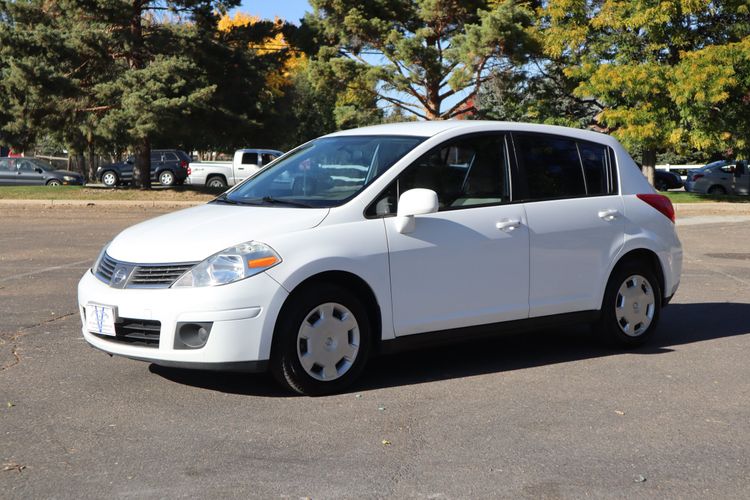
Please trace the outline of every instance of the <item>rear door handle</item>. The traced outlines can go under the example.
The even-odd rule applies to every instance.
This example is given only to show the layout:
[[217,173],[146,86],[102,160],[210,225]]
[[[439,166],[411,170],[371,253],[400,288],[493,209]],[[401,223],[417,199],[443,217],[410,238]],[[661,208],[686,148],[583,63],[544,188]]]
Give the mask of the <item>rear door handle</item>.
[[517,219],[502,219],[496,223],[496,228],[503,231],[508,232],[512,231],[521,226],[521,221]]
[[613,209],[608,209],[604,210],[600,210],[598,213],[598,217],[606,221],[611,221],[617,218],[620,214],[619,210]]

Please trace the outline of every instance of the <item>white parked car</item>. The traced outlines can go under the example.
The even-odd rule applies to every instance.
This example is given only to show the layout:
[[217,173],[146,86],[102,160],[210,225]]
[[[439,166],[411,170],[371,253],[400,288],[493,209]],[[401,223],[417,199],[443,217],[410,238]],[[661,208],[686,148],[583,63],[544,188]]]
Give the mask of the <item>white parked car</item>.
[[614,138],[592,132],[551,126],[476,121],[443,121],[384,125],[334,133],[298,147],[261,172],[208,204],[158,217],[123,231],[103,249],[91,270],[80,280],[78,296],[85,340],[105,352],[168,366],[255,371],[270,369],[281,383],[303,394],[323,394],[342,390],[360,375],[370,354],[401,347],[571,321],[594,323],[597,334],[612,344],[626,347],[639,346],[654,333],[661,311],[678,288],[683,258],[670,201],[652,189],[631,158]]
[[283,154],[281,151],[265,149],[242,149],[235,151],[232,162],[193,162],[189,163],[187,183],[193,185],[205,185],[209,187],[222,189],[236,184],[257,172]]

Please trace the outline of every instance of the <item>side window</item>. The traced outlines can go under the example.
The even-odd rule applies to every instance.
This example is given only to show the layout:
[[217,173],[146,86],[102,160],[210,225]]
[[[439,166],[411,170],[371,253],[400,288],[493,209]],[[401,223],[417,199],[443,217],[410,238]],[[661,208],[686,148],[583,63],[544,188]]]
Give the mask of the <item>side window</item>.
[[178,161],[179,159],[177,155],[173,152],[166,152],[168,153],[164,153],[164,159],[167,161]]
[[242,157],[241,164],[245,165],[249,164],[258,165],[258,153],[256,152],[247,152],[242,154]]
[[6,158],[0,158],[0,171],[4,171],[6,172],[11,170],[11,166],[10,161]]
[[578,147],[585,177],[586,186],[588,195],[601,195],[608,194],[612,192],[609,176],[609,162],[608,147],[599,144],[579,142]]
[[525,172],[528,184],[528,195],[531,200],[585,196],[586,188],[577,146],[575,141],[567,138],[532,134],[514,134],[514,142],[517,156],[520,166]]
[[736,166],[734,165],[727,165],[721,167],[721,171],[725,173],[732,173],[732,175],[735,171]]
[[152,152],[150,161],[153,163],[159,162],[163,161],[163,157],[162,153],[156,153]]
[[508,180],[509,164],[507,160],[505,140],[503,135],[483,135],[452,141],[437,148],[426,154],[402,172],[399,176],[367,209],[366,216],[379,216],[397,213],[397,201],[401,194],[408,190],[416,188],[426,188],[437,192],[440,211],[480,205],[496,204],[510,201],[510,189]]
[[29,161],[27,160],[23,160],[18,163],[18,170],[25,172],[30,172],[34,171],[34,165]]
[[262,160],[263,165],[267,165],[268,164],[277,158],[277,156],[273,154],[268,153],[264,153],[260,155]]

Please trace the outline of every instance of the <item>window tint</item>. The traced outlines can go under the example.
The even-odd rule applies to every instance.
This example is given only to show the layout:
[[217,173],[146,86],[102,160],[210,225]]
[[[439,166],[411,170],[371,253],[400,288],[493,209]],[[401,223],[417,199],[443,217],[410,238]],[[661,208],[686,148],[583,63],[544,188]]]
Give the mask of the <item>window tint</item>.
[[587,194],[592,195],[600,195],[610,193],[608,174],[609,170],[608,151],[608,147],[592,143],[579,142],[578,145],[586,182]]
[[530,199],[541,199],[582,196],[586,194],[586,190],[576,142],[570,139],[551,136],[524,134],[518,134],[513,137],[519,164],[526,174]]
[[405,170],[399,177],[367,210],[367,215],[376,216],[397,213],[397,200],[401,194],[410,189],[419,188],[431,189],[437,193],[441,210],[500,203],[510,201],[510,191],[508,181],[508,164],[504,136],[479,136],[453,141],[426,154]]
[[246,165],[246,164],[250,164],[257,165],[258,163],[258,153],[256,152],[247,152],[242,154],[242,157],[241,164]]

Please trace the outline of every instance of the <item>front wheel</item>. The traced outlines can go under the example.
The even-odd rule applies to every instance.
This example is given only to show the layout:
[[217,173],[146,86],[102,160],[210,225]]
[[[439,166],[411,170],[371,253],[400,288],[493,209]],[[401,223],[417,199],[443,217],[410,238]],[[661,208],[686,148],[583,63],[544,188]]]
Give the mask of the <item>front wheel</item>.
[[50,179],[46,184],[47,186],[51,186],[55,187],[60,186],[62,185],[61,181],[57,179]]
[[657,180],[655,183],[655,188],[659,191],[668,191],[668,187],[666,182],[661,180]]
[[595,326],[597,332],[607,344],[616,347],[636,347],[642,345],[654,334],[661,312],[661,292],[658,280],[650,266],[640,262],[633,262],[620,266],[610,277],[602,304],[600,320]]
[[115,187],[119,181],[118,177],[116,173],[108,170],[103,173],[101,177],[102,183],[107,187]]
[[175,176],[171,171],[165,170],[159,176],[159,181],[161,185],[166,186],[171,186],[175,184]]
[[371,328],[366,310],[360,300],[349,291],[336,285],[322,283],[309,286],[295,293],[280,314],[274,335],[274,346],[271,361],[271,369],[275,377],[281,384],[298,393],[308,395],[321,395],[339,392],[351,384],[363,370],[368,356],[371,343]]

